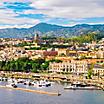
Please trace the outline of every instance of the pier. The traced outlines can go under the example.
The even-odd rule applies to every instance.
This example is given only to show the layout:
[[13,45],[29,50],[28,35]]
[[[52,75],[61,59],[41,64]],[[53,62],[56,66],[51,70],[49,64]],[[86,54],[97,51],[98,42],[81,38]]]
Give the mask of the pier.
[[28,92],[36,93],[40,94],[44,94],[54,96],[59,96],[62,95],[58,92],[54,93],[56,92],[50,92],[39,90],[34,90],[23,88],[15,88],[3,86],[0,85],[0,88],[10,89],[14,90],[18,90]]

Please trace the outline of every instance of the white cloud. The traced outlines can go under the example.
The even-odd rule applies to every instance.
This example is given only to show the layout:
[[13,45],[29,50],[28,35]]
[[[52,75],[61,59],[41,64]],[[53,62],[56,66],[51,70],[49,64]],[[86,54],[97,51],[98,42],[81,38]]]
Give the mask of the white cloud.
[[[9,3],[13,2],[11,3],[18,2],[22,2],[27,3],[25,2],[30,2],[30,0],[0,0],[0,9],[1,7],[0,12],[0,28],[13,28],[11,27],[20,28],[25,28],[23,27],[27,28],[39,23],[40,21],[38,19],[34,19],[27,17],[19,17],[20,13],[21,12],[16,12],[12,9],[10,9],[6,7],[5,8],[4,2],[9,2]],[[21,13],[22,15],[22,12]]]
[[1,18],[0,16],[0,23],[3,24],[9,24],[16,25],[14,24],[18,25],[21,24],[19,25],[24,24],[34,24],[34,25],[40,22],[39,20],[35,19],[25,18],[27,17],[21,18],[16,18],[12,17],[8,18]]
[[23,25],[0,25],[0,29],[11,28],[29,28],[35,26],[33,25],[25,24]]
[[31,2],[30,6],[39,9],[37,10],[27,10],[23,13],[28,14],[36,14],[36,13],[38,14],[39,13],[47,15],[47,16],[55,18],[55,17],[62,18],[69,18],[73,19],[74,17],[74,19],[81,18],[85,18],[100,17],[104,17],[104,0],[2,0],[0,1],[1,3],[0,2],[1,6],[3,2]]
[[[49,21],[50,19],[57,18],[65,18],[73,21],[68,21],[70,22],[66,24],[73,25],[79,23],[77,20],[81,20],[80,21],[86,18],[99,17],[104,17],[104,0],[0,0],[0,8],[1,8],[5,5],[2,3],[7,2],[25,2],[23,3],[29,2],[31,7],[36,8],[36,9],[31,10],[27,10],[18,12],[14,12],[13,9],[7,9],[9,8],[1,9],[0,10],[0,24],[5,24],[0,27],[0,28],[7,27],[30,27],[40,22],[40,20],[27,17],[17,17],[21,14],[44,14],[46,16],[44,20],[42,21]],[[103,20],[102,23],[104,23]],[[73,22],[74,21],[76,22]]]
[[[64,25],[62,23],[62,26],[73,26],[81,24],[86,24],[86,22],[70,22]],[[91,25],[95,25],[104,24],[104,20],[103,22],[97,22],[99,23],[95,22],[87,22],[87,24]],[[59,25],[60,25],[60,24],[59,23]]]
[[5,8],[7,9],[0,9],[0,26],[1,24],[0,28],[13,28],[11,27],[19,28],[19,26],[22,28],[26,27],[27,28],[39,23],[40,21],[38,19],[34,19],[25,17],[18,17],[19,15],[19,13],[15,13],[13,10],[9,9]]
[[29,2],[31,0],[0,0],[0,2],[3,2],[1,3],[6,2]]
[[[104,0],[29,0],[32,1],[32,4],[29,5],[38,9],[37,11],[44,14],[54,18],[54,17],[69,18],[84,18],[99,17],[104,17]],[[36,13],[36,9],[34,12],[34,10],[32,11],[28,11],[28,13],[31,12],[29,13],[34,13],[32,12]]]
[[8,9],[2,10],[1,8],[0,13],[0,23],[3,24],[12,24],[16,25],[21,24],[36,24],[40,22],[39,20],[35,19],[33,19],[25,17],[16,17],[20,15],[16,13],[12,10],[10,9]]

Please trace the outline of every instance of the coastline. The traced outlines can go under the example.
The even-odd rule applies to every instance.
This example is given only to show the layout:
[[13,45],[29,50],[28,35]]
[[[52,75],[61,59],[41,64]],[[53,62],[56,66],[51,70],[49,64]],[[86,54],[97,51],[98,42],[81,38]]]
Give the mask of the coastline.
[[0,72],[0,77],[6,77],[4,78],[12,77],[10,78],[20,79],[18,78],[22,79],[26,79],[39,80],[47,80],[61,82],[71,83],[75,81],[78,81],[86,83],[90,85],[91,85],[101,88],[103,91],[104,89],[104,80],[100,79],[84,79],[83,77],[83,79],[79,77],[74,76],[76,77],[70,77],[69,75],[55,74],[45,73],[47,74],[39,73],[28,73],[14,72],[2,72],[4,71]]

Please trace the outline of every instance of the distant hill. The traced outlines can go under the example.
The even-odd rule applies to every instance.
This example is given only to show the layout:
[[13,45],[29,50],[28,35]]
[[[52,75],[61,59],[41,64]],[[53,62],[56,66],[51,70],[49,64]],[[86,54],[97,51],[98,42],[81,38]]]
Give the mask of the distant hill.
[[19,28],[14,28],[0,29],[0,38],[21,38],[25,37],[34,36],[35,33],[38,33],[43,36],[43,35],[52,36],[61,36],[68,37],[82,35],[87,34],[92,32],[100,34],[100,36],[104,36],[104,25],[99,25],[101,24],[97,25],[93,25],[83,24],[77,25],[70,27],[66,27],[62,26],[54,25],[44,23],[40,23],[30,28],[23,28],[17,29]]

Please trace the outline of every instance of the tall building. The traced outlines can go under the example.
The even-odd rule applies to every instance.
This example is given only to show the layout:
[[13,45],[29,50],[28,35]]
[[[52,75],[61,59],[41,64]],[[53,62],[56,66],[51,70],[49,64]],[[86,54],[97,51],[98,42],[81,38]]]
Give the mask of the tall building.
[[36,33],[34,37],[33,45],[30,47],[40,47],[40,38],[38,33]]
[[40,38],[38,33],[36,33],[34,37],[34,42],[38,44],[36,45],[40,45]]

